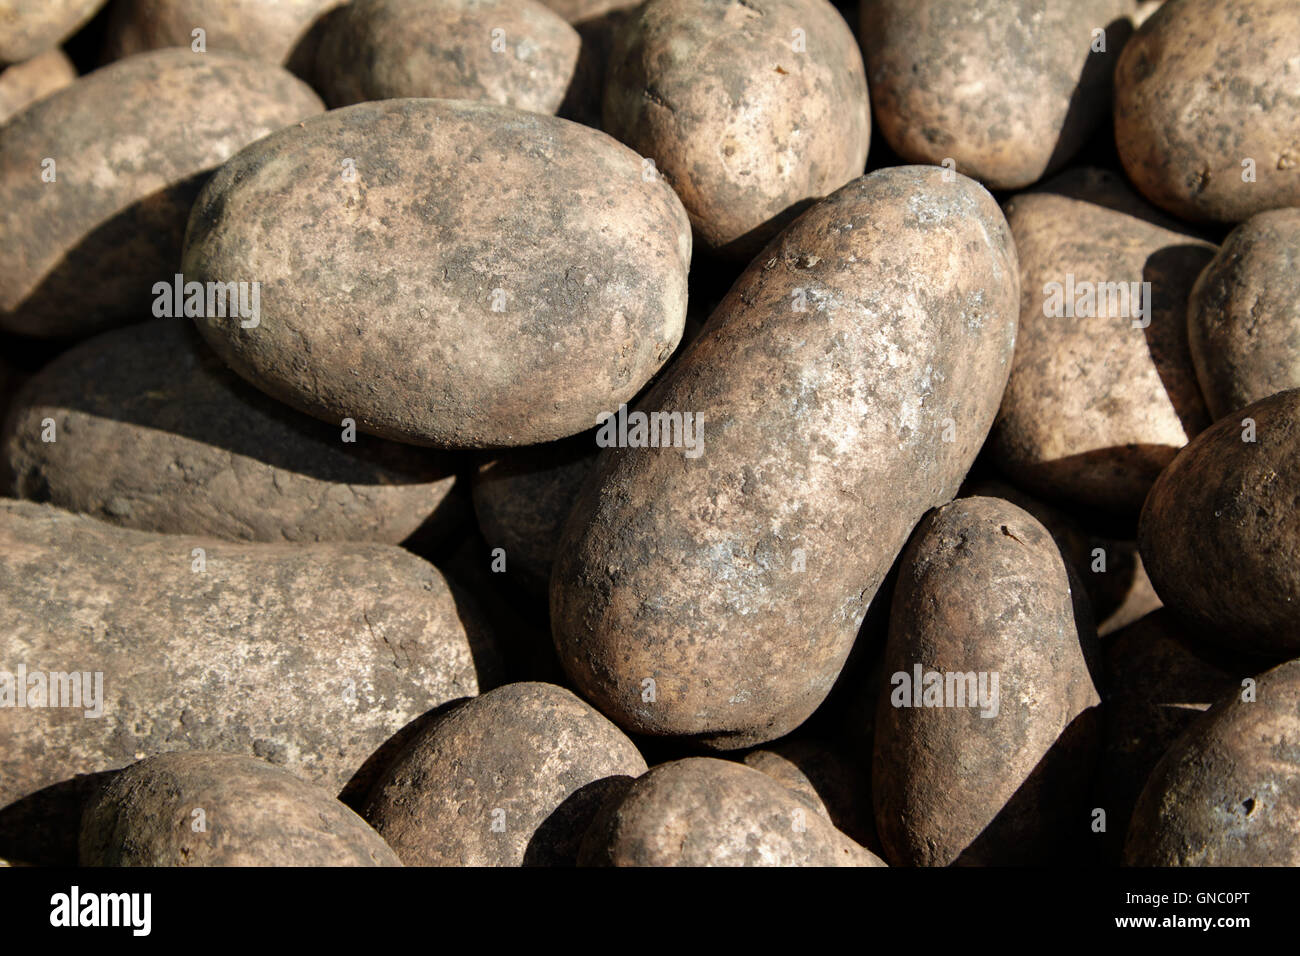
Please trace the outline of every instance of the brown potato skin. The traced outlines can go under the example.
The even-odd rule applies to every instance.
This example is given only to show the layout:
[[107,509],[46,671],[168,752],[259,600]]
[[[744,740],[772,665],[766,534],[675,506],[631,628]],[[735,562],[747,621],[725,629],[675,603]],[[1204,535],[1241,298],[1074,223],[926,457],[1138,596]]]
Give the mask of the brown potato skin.
[[1300,660],[1292,660],[1256,677],[1255,701],[1244,701],[1239,686],[1184,732],[1152,772],[1135,810],[1125,845],[1125,864],[1139,866],[1300,866]]
[[745,755],[742,763],[775,779],[805,801],[843,833],[865,848],[878,853],[879,847],[869,800],[870,788],[870,754],[863,759],[843,746],[821,739],[795,736],[774,742]]
[[[256,329],[215,317],[195,320],[208,342],[235,371],[275,398],[327,421],[353,416],[360,431],[409,443],[452,448],[491,448],[543,443],[591,429],[600,413],[631,399],[669,357],[683,333],[691,239],[687,216],[666,184],[641,180],[639,157],[602,133],[556,118],[483,103],[406,98],[348,106],[262,140],[225,165],[203,190],[192,212],[183,259],[187,280],[260,280],[262,321]],[[355,159],[355,180],[344,180],[342,159]]]
[[36,101],[72,83],[77,77],[76,68],[60,49],[53,49],[24,62],[4,68],[0,75],[0,125]]
[[[836,9],[824,0],[651,0],[632,12],[619,28],[610,57],[604,97],[603,127],[650,160],[681,198],[704,249],[728,258],[746,261],[811,202],[828,194],[863,173],[870,137],[870,111],[862,59],[852,33]],[[806,51],[792,49],[793,29],[805,30]]]
[[[614,721],[639,733],[690,737],[707,746],[733,750],[778,738],[803,722],[831,690],[874,594],[916,521],[927,509],[951,499],[987,434],[1014,348],[1017,289],[1015,250],[993,198],[965,176],[949,184],[934,167],[894,167],[858,179],[815,206],[778,237],[737,281],[697,338],[636,407],[703,414],[703,454],[688,460],[684,448],[604,448],[566,523],[552,574],[551,621],[559,656],[576,687]],[[643,701],[646,678],[656,681],[655,702]],[[804,289],[807,311],[797,312],[794,293]],[[950,420],[953,441],[942,440]]]
[[224,52],[244,54],[269,63],[284,64],[316,19],[340,4],[342,0],[115,0],[106,25],[105,59],[113,60],[163,47],[192,47],[194,28],[204,28],[206,52]]
[[1200,386],[1215,420],[1271,394],[1300,386],[1300,209],[1283,209],[1256,214],[1231,232],[1193,287],[1188,307],[1189,343]]
[[[0,233],[8,237],[0,247],[0,329],[32,336],[83,336],[150,315],[153,284],[175,274],[187,215],[203,177],[245,144],[324,109],[312,90],[282,69],[238,56],[170,49],[128,58],[93,72],[28,108],[0,129]],[[43,158],[55,159],[57,180],[52,184],[41,180]]]
[[104,5],[105,0],[0,0],[0,65],[19,63],[29,60],[57,46],[74,33]]
[[[407,866],[480,866],[573,865],[579,841],[610,789],[645,772],[646,763],[633,743],[612,723],[569,691],[550,683],[526,682],[502,686],[455,708],[432,723],[395,759],[368,799],[364,814]],[[504,831],[492,831],[494,809],[505,810]]]
[[[534,0],[441,0],[433,5],[424,0],[353,0],[324,28],[317,54],[316,85],[331,108],[367,101],[403,97],[479,100],[551,115],[558,111],[575,73],[581,44],[580,36],[562,17]],[[503,30],[504,51],[493,47],[495,30]]]
[[[209,752],[174,752],[149,758],[118,772],[83,812],[79,844],[80,864],[93,866],[402,866],[397,856],[361,818],[326,791],[264,761],[237,754]],[[203,810],[203,829],[195,831],[195,809]]]
[[[167,533],[197,534],[244,541],[372,541],[399,544],[428,521],[433,536],[449,533],[458,524],[449,495],[455,480],[455,458],[358,434],[356,444],[344,443],[341,424],[330,426],[277,404],[228,370],[205,345],[186,318],[164,318],[105,333],[69,350],[32,377],[13,401],[0,448],[16,496],[42,501],[124,527]],[[44,420],[54,419],[56,442],[43,441]]]
[[[1300,388],[1268,397],[1216,422],[1189,445],[1159,477],[1148,498],[1139,523],[1139,547],[1155,589],[1166,605],[1203,632],[1205,638],[1228,650],[1277,662],[1300,654],[1300,509]],[[1243,441],[1245,419],[1254,421],[1255,442]]]
[[[1115,74],[1114,127],[1119,156],[1131,181],[1154,203],[1189,221],[1240,222],[1263,210],[1300,205],[1300,111],[1300,91],[1296,86],[1294,61],[1300,54],[1300,7],[1291,0],[1181,0],[1163,6],[1143,24],[1122,52]],[[1242,161],[1254,158],[1256,182],[1243,182]]]

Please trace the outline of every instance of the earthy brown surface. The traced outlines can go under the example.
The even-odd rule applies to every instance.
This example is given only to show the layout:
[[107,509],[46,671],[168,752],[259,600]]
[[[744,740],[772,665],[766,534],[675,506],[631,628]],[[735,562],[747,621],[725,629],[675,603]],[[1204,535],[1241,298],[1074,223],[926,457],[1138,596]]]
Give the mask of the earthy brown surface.
[[37,100],[73,82],[77,75],[75,67],[61,50],[55,48],[22,63],[12,65],[0,71],[0,125]]
[[242,53],[270,63],[284,63],[315,20],[331,8],[339,5],[341,0],[115,0],[106,28],[105,55],[110,60],[158,48],[176,46],[192,48],[194,28],[204,29],[206,51]]
[[791,737],[775,742],[745,755],[743,762],[778,781],[807,802],[838,829],[866,848],[874,850],[878,844],[869,801],[870,787],[870,754],[858,755],[823,739]]
[[23,62],[37,56],[58,45],[92,17],[106,0],[0,0],[0,65]]

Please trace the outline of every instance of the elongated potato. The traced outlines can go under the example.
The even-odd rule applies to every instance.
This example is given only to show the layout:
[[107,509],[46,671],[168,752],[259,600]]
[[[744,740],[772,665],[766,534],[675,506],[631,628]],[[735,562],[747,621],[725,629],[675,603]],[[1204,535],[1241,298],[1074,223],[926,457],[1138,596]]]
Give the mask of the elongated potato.
[[25,61],[37,56],[60,44],[93,16],[106,0],[0,0],[0,65]]
[[285,63],[315,20],[329,9],[340,5],[343,0],[115,0],[106,25],[105,47],[107,58],[117,59],[154,49],[177,46],[192,48],[197,41],[193,31],[202,29],[203,52],[241,53],[271,63]]
[[804,214],[749,266],[688,350],[638,404],[636,412],[703,416],[671,436],[681,447],[605,448],[568,518],[552,573],[551,619],[559,656],[576,686],[608,716],[639,733],[691,736],[712,747],[737,748],[772,740],[797,727],[829,693],[877,587],[923,512],[952,498],[987,433],[1010,365],[1016,330],[1017,265],[1008,230],[992,198],[971,179],[946,182],[937,167],[895,167],[856,180]]
[[397,856],[363,820],[330,793],[264,761],[237,754],[206,752],[175,752],[149,758],[118,772],[83,812],[79,844],[80,864],[88,866],[401,866]]
[[77,77],[76,68],[61,50],[56,49],[48,51],[25,62],[12,65],[0,71],[0,125],[34,102],[72,83]]
[[479,103],[406,98],[347,107],[266,138],[227,163],[205,188],[194,208],[186,240],[184,272],[199,281],[260,281],[262,319],[257,327],[208,315],[196,320],[205,337],[233,369],[273,396],[327,421],[352,416],[360,429],[383,437],[443,447],[494,447],[542,443],[592,428],[600,414],[630,400],[673,351],[682,335],[691,240],[687,216],[667,185],[642,179],[640,158],[601,133],[560,119]]

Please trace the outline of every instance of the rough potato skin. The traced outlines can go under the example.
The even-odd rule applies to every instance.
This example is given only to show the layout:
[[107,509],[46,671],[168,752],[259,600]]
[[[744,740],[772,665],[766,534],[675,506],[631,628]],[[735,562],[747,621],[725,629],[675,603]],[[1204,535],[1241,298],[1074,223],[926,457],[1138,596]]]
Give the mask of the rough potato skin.
[[646,764],[634,744],[612,723],[566,689],[551,684],[526,682],[503,686],[459,706],[432,724],[399,755],[374,790],[363,813],[407,865],[521,866],[574,864],[581,836],[611,789],[646,772]]
[[192,47],[194,28],[204,29],[206,51],[241,53],[269,63],[284,64],[317,17],[340,4],[341,0],[115,0],[106,28],[105,51],[107,59],[116,59],[163,47]]
[[[398,857],[360,817],[326,791],[264,761],[237,754],[206,752],[175,752],[148,758],[119,772],[83,812],[79,845],[80,864],[93,866],[401,866]],[[203,828],[194,829],[199,818]]]
[[[1094,169],[1072,170],[1038,190],[1014,197],[1005,207],[1020,260],[1020,328],[1014,364],[991,439],[991,460],[1016,484],[1042,497],[1125,515],[1137,514],[1153,481],[1189,439],[1209,423],[1187,345],[1186,303],[1189,291],[1215,248],[1147,207],[1112,176]],[[1098,294],[1094,316],[1047,316],[1049,282],[1065,286],[1073,274],[1077,298],[1081,285],[1152,283],[1149,327],[1133,327],[1140,319],[1122,298]]]
[[[861,55],[851,31],[831,3],[821,0],[652,0],[635,10],[619,28],[610,57],[603,107],[603,128],[651,160],[681,198],[702,245],[711,252],[746,261],[807,205],[863,173],[870,137],[870,107]],[[804,51],[793,50],[795,29],[804,30]]]
[[1282,209],[1255,214],[1228,236],[1193,288],[1188,307],[1189,346],[1206,404],[1216,419],[1277,392],[1300,386],[1300,209]]
[[[1114,124],[1116,144],[1126,173],[1148,199],[1184,219],[1240,222],[1263,210],[1300,205],[1300,7],[1291,0],[1183,0],[1166,4],[1146,21],[1123,50],[1115,74]],[[1254,159],[1255,181],[1243,182],[1243,160]]]
[[[939,164],[951,159],[957,170],[995,189],[1022,189],[1064,165],[1108,115],[1114,64],[1131,26],[1124,17],[1132,8],[1124,0],[864,0],[860,6],[860,32],[876,121],[892,149],[909,162]],[[1092,52],[1093,29],[1106,29],[1106,52]]]
[[1244,701],[1241,687],[1220,701],[1177,740],[1153,771],[1135,809],[1125,845],[1125,863],[1140,866],[1300,866],[1300,660],[1292,660],[1256,677],[1255,701]]
[[[642,181],[640,158],[604,134],[557,118],[481,103],[407,98],[348,106],[266,138],[228,162],[204,189],[192,212],[183,260],[187,279],[261,282],[261,323],[255,329],[215,317],[196,320],[217,353],[240,374],[274,397],[325,420],[353,417],[360,431],[417,444],[485,448],[542,443],[590,429],[600,413],[631,399],[674,350],[683,331],[691,241],[688,218],[667,185]],[[355,178],[346,179],[343,158],[355,160]]]
[[34,102],[72,83],[78,75],[73,64],[60,49],[52,49],[25,62],[4,68],[0,75],[0,125]]
[[[476,693],[492,680],[492,650],[472,608],[464,607],[433,566],[395,547],[380,545],[231,544],[216,539],[121,530],[44,505],[0,499],[0,660],[11,674],[20,662],[31,672],[103,672],[103,716],[91,718],[72,708],[0,707],[0,806],[76,774],[115,769],[149,755],[177,749],[211,749],[256,755],[337,793],[370,753],[406,723],[439,704]],[[195,571],[195,547],[204,549],[205,571]]]
[[934,167],[894,167],[858,179],[814,207],[777,238],[743,273],[694,342],[638,404],[639,409],[702,414],[702,455],[687,459],[684,448],[604,448],[566,523],[552,574],[551,620],[558,653],[575,686],[613,720],[639,733],[691,736],[704,745],[730,750],[775,740],[803,722],[826,696],[843,664],[872,597],[921,514],[951,499],[985,438],[1009,368],[1016,334],[1017,264],[1009,233],[992,196],[964,176],[949,184]]
[[864,798],[870,795],[869,758],[860,760],[840,747],[822,739],[790,737],[745,754],[743,763],[777,780],[806,802],[817,812],[856,842],[874,852],[878,846],[869,800]]
[[[0,129],[0,234],[7,238],[0,246],[0,329],[35,336],[83,336],[150,315],[153,283],[170,278],[176,271],[187,216],[203,176],[242,147],[276,129],[323,110],[312,90],[283,69],[237,56],[169,49],[132,57],[99,69],[28,108]],[[40,175],[44,158],[54,159],[56,182],[44,182]]]
[[[930,866],[1035,864],[1059,859],[1074,834],[1086,832],[1084,799],[1096,754],[1095,706],[1101,701],[1089,670],[1096,638],[1085,602],[1078,613],[1065,563],[1050,533],[1027,512],[999,498],[961,498],[925,517],[902,556],[893,597],[884,669],[888,683],[878,699],[872,772],[874,808],[885,857],[892,865]],[[912,675],[918,663],[926,671],[967,674],[999,674],[997,713],[987,718],[979,706],[898,706],[897,696],[907,691],[892,675]]]
[[104,5],[105,0],[0,0],[0,65],[18,63],[29,60],[57,46],[74,33]]
[[333,108],[366,101],[402,97],[478,100],[553,115],[563,102],[577,65],[581,43],[579,35],[561,16],[534,0],[442,0],[432,5],[425,0],[354,0],[326,26],[317,54],[317,87]]
[[659,765],[633,783],[621,800],[610,800],[582,841],[580,863],[585,866],[843,866],[882,867],[884,862],[837,830],[803,799],[768,775],[739,763],[698,756]]
[[[1139,523],[1139,546],[1154,587],[1165,604],[1202,631],[1204,637],[1230,650],[1278,661],[1300,655],[1300,475],[1295,465],[1300,456],[1300,388],[1261,400],[1214,424],[1197,438],[1164,471],[1150,492]],[[1242,424],[1249,418],[1253,423],[1255,442],[1243,440],[1251,426]]]
[[[455,526],[448,497],[455,479],[452,460],[435,453],[358,434],[356,444],[343,442],[343,427],[327,425],[277,404],[228,370],[204,345],[190,323],[183,318],[155,320],[106,333],[69,350],[29,380],[13,402],[0,449],[17,497],[43,501],[124,527],[167,533],[199,534],[244,541],[375,541],[398,544],[426,523],[444,533]],[[55,442],[43,441],[47,418],[54,420]]]
[[543,5],[560,15],[569,23],[576,24],[603,16],[613,11],[629,9],[638,5],[637,0],[542,0]]

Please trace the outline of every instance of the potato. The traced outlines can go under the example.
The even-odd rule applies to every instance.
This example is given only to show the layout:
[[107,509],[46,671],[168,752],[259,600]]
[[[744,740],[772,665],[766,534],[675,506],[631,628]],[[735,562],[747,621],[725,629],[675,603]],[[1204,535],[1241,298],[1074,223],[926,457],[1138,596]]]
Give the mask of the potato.
[[1111,175],[1095,170],[1073,170],[1035,191],[1012,198],[1005,207],[1020,260],[1020,330],[1012,372],[991,438],[991,460],[1017,485],[1043,498],[1125,515],[1136,514],[1156,476],[1208,421],[1188,350],[1185,308],[1189,291],[1214,248],[1145,206]]
[[1205,638],[1237,654],[1255,655],[1275,662],[1300,655],[1300,474],[1295,466],[1300,454],[1300,388],[1275,394],[1218,421],[1192,442],[1158,478],[1144,507],[1139,526],[1139,547],[1155,589],[1167,606],[1200,629]]
[[646,772],[646,764],[634,744],[603,716],[564,688],[549,684],[528,682],[505,685],[459,706],[430,725],[398,756],[374,790],[363,813],[407,865],[519,866],[573,864],[578,843],[603,799],[621,782]]
[[209,315],[195,322],[226,363],[272,396],[328,421],[353,416],[360,431],[417,444],[483,448],[542,443],[592,428],[599,414],[628,401],[667,359],[682,335],[691,244],[688,219],[670,188],[641,179],[640,158],[599,132],[560,119],[480,103],[405,98],[339,109],[263,140],[229,162],[207,185],[194,207],[186,239],[184,273],[205,282],[256,278],[261,284],[261,323],[255,328]]
[[1216,419],[1279,391],[1300,387],[1300,208],[1260,212],[1232,231],[1193,287],[1188,306],[1189,346],[1205,401]]
[[324,28],[317,54],[316,84],[329,104],[336,107],[372,100],[407,97],[477,100],[553,115],[562,103],[575,72],[581,45],[580,35],[558,15],[534,0],[403,0],[353,0]]
[[72,83],[78,75],[73,64],[61,50],[53,49],[24,62],[3,69],[0,73],[0,125],[36,101]]
[[863,172],[870,139],[870,108],[861,56],[851,30],[827,0],[650,0],[635,10],[619,28],[610,57],[603,107],[603,128],[655,163],[655,169],[679,194],[701,243],[709,252],[743,261],[750,259],[772,236],[812,202],[850,181]]
[[435,538],[455,529],[459,516],[449,495],[455,480],[453,459],[362,435],[346,443],[347,427],[329,426],[276,404],[225,368],[202,343],[193,327],[184,318],[155,320],[103,334],[67,352],[30,379],[14,403],[0,450],[17,494],[129,528],[170,533],[200,534],[235,540],[311,542],[320,540],[401,542],[428,522],[426,532]]
[[175,752],[148,758],[119,772],[83,813],[80,836],[80,863],[85,866],[401,866],[397,856],[360,817],[326,791],[264,761],[238,754],[205,752]]
[[104,5],[105,0],[0,0],[0,65],[27,61],[57,46],[74,33]]
[[1087,603],[1073,593],[1066,566],[1050,533],[1027,512],[999,498],[961,498],[925,517],[903,554],[893,598],[884,665],[890,685],[878,698],[872,772],[874,809],[885,858],[893,865],[917,866],[1034,864],[1058,860],[1087,825],[1082,795],[1095,761],[1098,693],[1090,672],[1096,637]]
[[542,4],[557,13],[572,25],[605,15],[612,11],[631,9],[638,5],[637,0],[541,0]]
[[1132,9],[1126,0],[1045,0],[1031,5],[983,0],[863,0],[860,6],[860,32],[876,120],[892,149],[909,162],[947,165],[996,189],[1021,189],[1063,166],[1107,116],[1114,64],[1132,25],[1123,16]]
[[965,176],[949,184],[933,167],[895,167],[858,179],[806,212],[749,266],[688,350],[637,405],[637,412],[699,414],[678,447],[604,448],[565,525],[552,574],[551,615],[557,650],[570,678],[587,698],[619,724],[641,733],[688,736],[709,747],[736,749],[776,739],[799,725],[824,700],[845,660],[873,595],[921,514],[952,497],[985,438],[1010,365],[1016,330],[1017,266],[1009,232],[992,197]]
[[621,800],[609,801],[582,842],[580,863],[590,866],[882,866],[884,862],[846,837],[790,790],[767,775],[738,763],[698,756],[662,764],[631,784]]
[[1125,846],[1125,863],[1142,866],[1300,866],[1300,660],[1293,660],[1256,677],[1254,688],[1239,688],[1221,701],[1180,737],[1152,772],[1135,810]]
[[1300,53],[1300,6],[1292,0],[1181,0],[1163,6],[1145,22],[1123,51],[1115,72],[1114,127],[1119,156],[1129,177],[1149,200],[1185,219],[1240,222],[1261,211],[1300,205],[1300,142],[1294,135],[1300,124],[1300,96],[1294,76]]
[[0,329],[35,336],[82,336],[149,315],[155,282],[169,280],[176,271],[186,217],[204,175],[249,142],[323,109],[314,92],[282,69],[238,57],[170,49],[128,58],[93,72],[29,108],[0,129],[0,236]]
[[816,738],[786,738],[744,755],[744,764],[780,782],[838,829],[864,847],[875,851],[878,845],[870,804],[869,758],[862,762],[832,742]]
[[[27,672],[27,707],[0,705],[0,806],[76,774],[113,769],[150,755],[175,749],[211,749],[256,755],[337,793],[371,752],[411,719],[447,701],[475,694],[494,680],[495,651],[476,614],[431,565],[395,547],[369,544],[231,544],[214,539],[118,529],[47,506],[0,499],[0,661],[0,694],[22,701],[21,667]],[[83,706],[41,707],[50,674],[72,674]]]

